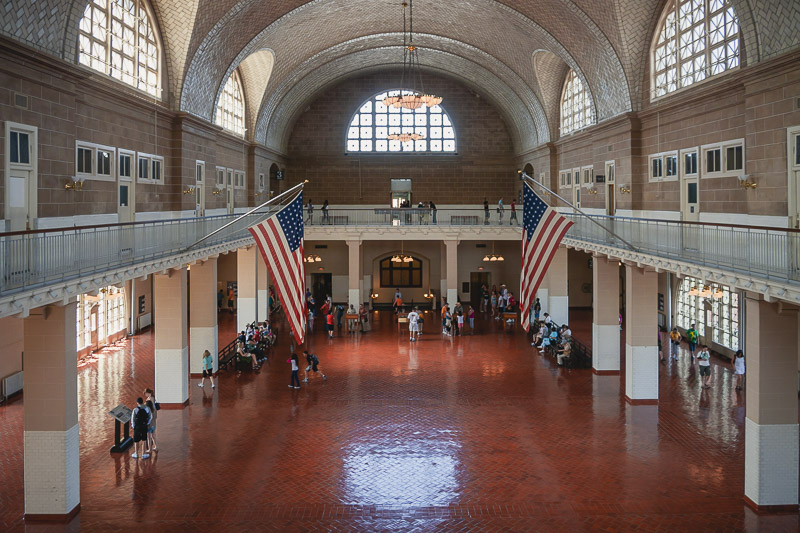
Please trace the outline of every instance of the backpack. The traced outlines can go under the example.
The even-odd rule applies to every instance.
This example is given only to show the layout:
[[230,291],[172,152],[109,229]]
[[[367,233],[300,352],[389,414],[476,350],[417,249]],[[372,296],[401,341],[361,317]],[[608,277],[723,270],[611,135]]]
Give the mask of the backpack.
[[142,406],[136,408],[135,421],[135,427],[147,427],[149,418],[148,412],[146,407]]
[[688,340],[693,343],[696,343],[697,339],[697,332],[694,330],[691,330],[687,331]]

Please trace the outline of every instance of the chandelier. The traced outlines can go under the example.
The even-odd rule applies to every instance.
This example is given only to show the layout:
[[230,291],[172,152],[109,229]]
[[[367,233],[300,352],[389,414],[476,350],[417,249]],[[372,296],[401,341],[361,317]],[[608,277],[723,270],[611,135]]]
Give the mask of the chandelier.
[[494,251],[494,241],[492,244],[492,253],[490,254],[485,255],[483,259],[484,262],[490,262],[505,261],[504,257],[500,254],[495,254]]
[[320,256],[312,254],[307,255],[309,256],[304,257],[304,262],[309,263],[320,262],[323,260]]
[[393,255],[390,262],[399,263],[409,263],[414,261],[413,257],[409,255],[403,253],[403,241],[401,241],[401,253]]
[[[383,99],[383,103],[388,107],[416,110],[424,105],[431,107],[441,104],[444,98],[425,92],[422,81],[422,77],[418,54],[418,49],[413,43],[413,0],[401,4],[403,8],[403,68],[401,80],[401,89]],[[399,140],[403,142],[425,138],[421,134],[413,133],[409,134],[396,134],[386,137],[391,140]],[[408,27],[406,16],[406,8],[409,8]],[[405,89],[405,81],[409,81],[410,89]]]

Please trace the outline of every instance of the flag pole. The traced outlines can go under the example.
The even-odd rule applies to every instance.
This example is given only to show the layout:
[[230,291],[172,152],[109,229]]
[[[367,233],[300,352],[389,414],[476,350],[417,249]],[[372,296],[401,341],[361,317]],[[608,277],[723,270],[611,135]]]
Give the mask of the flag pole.
[[536,185],[554,196],[570,207],[574,209],[579,213],[586,217],[588,220],[601,228],[605,231],[610,234],[629,247],[632,251],[638,251],[637,248],[627,241],[595,220],[589,215],[579,208],[575,206],[561,196],[542,184],[533,179],[533,178],[523,171],[517,170],[518,174],[523,178],[528,180],[532,184]]
[[184,249],[184,252],[196,246],[210,237],[232,225],[243,218],[251,214],[288,195],[297,189],[302,187],[310,181],[306,179],[302,182],[296,185],[284,192],[270,199],[258,206],[243,214],[226,224],[203,237]]

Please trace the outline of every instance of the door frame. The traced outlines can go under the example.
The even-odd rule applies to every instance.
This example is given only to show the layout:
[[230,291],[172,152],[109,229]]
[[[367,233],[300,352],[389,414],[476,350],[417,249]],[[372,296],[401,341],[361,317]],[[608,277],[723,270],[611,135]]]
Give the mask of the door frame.
[[226,168],[225,178],[226,180],[225,184],[226,194],[226,212],[229,214],[233,214],[235,211],[235,188],[234,181],[235,170],[231,168]]
[[800,171],[800,163],[795,163],[797,157],[795,137],[800,136],[800,125],[787,127],[787,172],[788,194],[788,227],[795,228],[800,228],[800,179],[794,180],[794,173]]
[[605,182],[606,186],[605,195],[606,216],[616,216],[616,197],[615,182],[616,184],[615,175],[615,160],[609,160],[604,163]]
[[[116,152],[117,203],[118,222],[123,222],[120,216],[120,187],[122,183],[126,183],[129,189],[128,196],[128,207],[130,218],[129,222],[135,222],[135,197],[137,170],[137,155],[135,151],[119,148]],[[131,176],[120,176],[121,167],[120,160],[121,156],[128,156],[131,160]]]
[[[195,216],[200,217],[205,216],[205,197],[207,176],[205,162],[201,160],[196,160],[195,187]],[[197,179],[199,175],[201,179]]]
[[[5,180],[4,209],[4,218],[6,222],[5,231],[10,231],[10,182],[12,170],[28,173],[26,182],[27,218],[26,229],[35,229],[38,213],[38,127],[20,123],[5,121],[4,163]],[[23,132],[29,135],[29,142],[30,164],[19,164],[10,162],[10,134],[12,130]]]
[[[699,222],[700,214],[700,178],[701,170],[700,149],[697,147],[692,147],[679,150],[678,154],[679,160],[679,164],[680,202],[680,213],[682,221],[695,222]],[[696,211],[692,213],[693,217],[689,217],[688,190],[688,184],[694,182],[697,187],[697,191]],[[697,153],[697,172],[692,174],[686,174],[685,155],[690,153]]]

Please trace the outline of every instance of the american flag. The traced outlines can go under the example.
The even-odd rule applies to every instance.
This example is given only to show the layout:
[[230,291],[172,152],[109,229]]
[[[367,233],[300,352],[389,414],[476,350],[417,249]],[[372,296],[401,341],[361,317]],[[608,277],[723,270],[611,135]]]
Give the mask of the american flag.
[[534,303],[536,291],[545,275],[562,239],[573,223],[539,198],[528,183],[524,184],[524,192],[521,283],[520,295],[521,323],[527,332],[530,324],[530,310]]
[[303,201],[301,192],[297,197],[268,219],[249,228],[261,252],[273,280],[290,326],[298,344],[302,344],[305,336],[306,322],[305,289],[305,272],[303,259],[304,247]]

